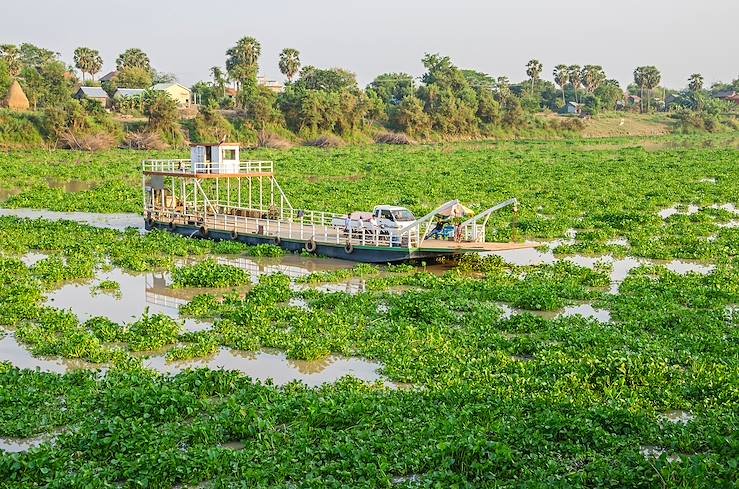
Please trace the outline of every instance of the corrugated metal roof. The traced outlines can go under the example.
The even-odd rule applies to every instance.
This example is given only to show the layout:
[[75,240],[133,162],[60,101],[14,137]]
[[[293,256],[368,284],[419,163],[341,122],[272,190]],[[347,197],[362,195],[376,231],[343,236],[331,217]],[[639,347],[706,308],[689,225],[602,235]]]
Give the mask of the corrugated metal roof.
[[174,86],[178,86],[188,91],[189,93],[190,89],[178,83],[159,83],[152,86],[152,89],[155,90],[163,91],[168,89],[169,88]]
[[123,97],[137,96],[142,95],[145,91],[145,89],[136,89],[122,88],[118,88],[114,94],[114,98]]
[[83,86],[79,89],[78,93],[81,91],[86,97],[93,98],[108,98],[107,93],[100,87],[93,87]]

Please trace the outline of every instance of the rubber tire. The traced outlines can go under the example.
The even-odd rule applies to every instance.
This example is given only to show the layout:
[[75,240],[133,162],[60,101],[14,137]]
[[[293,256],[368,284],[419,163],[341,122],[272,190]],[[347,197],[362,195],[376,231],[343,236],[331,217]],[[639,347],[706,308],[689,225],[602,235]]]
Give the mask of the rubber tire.
[[304,247],[305,251],[310,252],[308,253],[313,253],[317,250],[317,245],[314,239],[311,238],[308,242],[305,243]]
[[231,231],[230,235],[232,240],[237,240],[239,235],[238,234],[238,233],[235,229]]
[[167,226],[170,231],[172,231],[176,230],[176,225],[174,221],[170,221]]
[[352,254],[354,250],[354,247],[352,243],[351,242],[347,242],[345,245],[344,250],[346,254]]
[[147,220],[147,226],[151,228],[153,226],[154,220],[150,217],[148,217]]
[[208,228],[203,225],[199,229],[199,233],[201,237],[207,237],[209,233]]
[[276,246],[280,246],[282,242],[281,238],[278,236],[277,235],[274,239],[274,243]]

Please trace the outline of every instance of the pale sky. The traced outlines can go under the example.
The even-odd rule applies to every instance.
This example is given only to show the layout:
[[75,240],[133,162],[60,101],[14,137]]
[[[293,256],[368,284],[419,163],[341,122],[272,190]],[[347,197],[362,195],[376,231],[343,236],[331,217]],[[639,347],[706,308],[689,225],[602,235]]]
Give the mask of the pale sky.
[[148,53],[156,70],[174,73],[186,85],[208,77],[210,66],[225,64],[225,51],[241,37],[250,35],[262,42],[261,74],[282,80],[276,61],[282,48],[291,47],[300,50],[302,63],[323,67],[342,67],[356,73],[362,87],[382,72],[402,71],[417,76],[424,72],[420,60],[427,51],[450,56],[457,66],[508,77],[515,82],[525,78],[525,63],[535,57],[544,64],[543,78],[550,79],[555,64],[601,64],[610,78],[629,83],[635,65],[656,65],[663,73],[663,83],[675,88],[684,87],[691,72],[703,73],[707,86],[716,81],[727,81],[739,77],[739,27],[739,0],[612,0],[511,0],[505,2],[474,0],[373,0],[362,2],[351,0],[206,0],[67,0],[0,0],[0,44],[29,42],[61,53],[63,61],[72,64],[73,49],[82,45],[100,50],[105,63],[101,75],[113,68],[116,56],[126,48],[137,47]]

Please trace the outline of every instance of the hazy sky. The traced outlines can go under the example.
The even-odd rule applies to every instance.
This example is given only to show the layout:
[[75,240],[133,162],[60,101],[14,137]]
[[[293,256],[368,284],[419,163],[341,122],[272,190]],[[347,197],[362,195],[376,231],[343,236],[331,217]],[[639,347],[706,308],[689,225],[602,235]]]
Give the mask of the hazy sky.
[[524,64],[533,57],[544,63],[543,78],[550,79],[554,64],[602,64],[609,77],[628,83],[635,65],[655,64],[663,73],[663,82],[672,87],[683,87],[690,73],[702,72],[708,85],[717,80],[728,81],[739,76],[739,27],[739,0],[616,0],[512,0],[507,2],[462,0],[371,0],[363,2],[352,0],[241,0],[96,0],[0,0],[0,44],[29,42],[60,52],[64,61],[71,64],[74,49],[80,45],[98,49],[105,60],[103,74],[114,67],[115,57],[126,48],[139,47],[148,53],[156,70],[173,72],[184,85],[207,78],[210,66],[225,64],[225,51],[239,38],[249,34],[262,42],[261,72],[271,78],[283,79],[276,64],[279,51],[286,46],[299,49],[303,64],[346,68],[356,73],[362,86],[382,72],[403,71],[419,76],[423,71],[420,60],[425,52],[438,52],[451,57],[457,66],[481,71],[497,76],[505,73],[514,82],[526,78]]

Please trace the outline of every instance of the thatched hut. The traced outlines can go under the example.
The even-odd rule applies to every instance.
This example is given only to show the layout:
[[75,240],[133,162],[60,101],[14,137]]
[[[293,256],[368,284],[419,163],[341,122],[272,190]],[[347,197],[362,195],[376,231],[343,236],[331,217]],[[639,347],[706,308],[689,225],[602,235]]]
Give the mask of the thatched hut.
[[26,96],[17,80],[14,80],[10,87],[2,105],[14,110],[28,110],[30,106],[29,102]]

